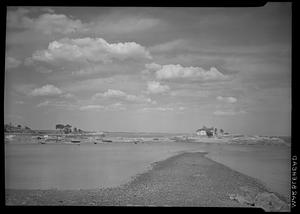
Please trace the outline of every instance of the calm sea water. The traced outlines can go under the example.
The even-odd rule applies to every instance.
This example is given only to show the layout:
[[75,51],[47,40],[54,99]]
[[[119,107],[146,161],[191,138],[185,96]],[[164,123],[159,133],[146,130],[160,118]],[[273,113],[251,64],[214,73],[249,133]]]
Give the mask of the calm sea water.
[[22,189],[49,189],[53,188],[66,189],[88,189],[106,187],[114,187],[128,182],[136,175],[150,169],[151,163],[162,160],[184,151],[209,151],[208,157],[216,161],[226,165],[233,169],[260,180],[273,190],[289,197],[290,183],[290,147],[282,146],[233,145],[188,143],[180,143],[171,142],[167,143],[146,143],[138,144],[124,143],[94,144],[88,143],[79,145],[65,144],[5,144],[5,184],[6,188]]
[[207,157],[218,162],[230,167],[231,168],[242,173],[258,179],[273,191],[278,192],[290,199],[291,163],[290,159],[291,153],[290,147],[284,146],[273,146],[251,145],[210,145],[205,150],[209,151]]

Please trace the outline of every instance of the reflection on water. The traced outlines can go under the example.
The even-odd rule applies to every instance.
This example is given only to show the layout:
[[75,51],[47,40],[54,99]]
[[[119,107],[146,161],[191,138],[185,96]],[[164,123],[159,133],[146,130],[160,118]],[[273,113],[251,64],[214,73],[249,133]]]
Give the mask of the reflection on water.
[[70,189],[87,189],[105,187],[113,187],[130,181],[131,177],[148,169],[151,163],[168,158],[179,152],[186,151],[209,151],[208,157],[243,173],[261,180],[269,187],[273,190],[285,195],[289,197],[290,169],[290,147],[280,146],[235,145],[210,144],[188,143],[179,143],[172,142],[168,143],[152,143],[132,144],[128,143],[92,144],[70,145],[62,144],[5,144],[5,182],[6,188],[31,189],[47,189],[51,188]]

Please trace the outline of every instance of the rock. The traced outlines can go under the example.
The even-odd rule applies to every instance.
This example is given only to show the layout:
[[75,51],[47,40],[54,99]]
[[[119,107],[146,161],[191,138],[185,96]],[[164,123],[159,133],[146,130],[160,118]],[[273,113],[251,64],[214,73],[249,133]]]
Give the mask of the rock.
[[232,200],[237,200],[240,204],[253,206],[262,208],[263,209],[268,212],[285,211],[290,211],[290,206],[286,203],[277,197],[274,193],[264,192],[260,193],[255,190],[255,189],[245,186],[241,187],[240,186],[241,194],[229,194],[229,198]]
[[288,210],[288,205],[277,197],[274,193],[263,192],[263,193],[258,194],[255,199],[255,206],[263,208],[266,211],[272,211],[270,212],[278,211]]
[[240,204],[254,206],[254,203],[253,202],[248,200],[249,199],[241,195],[237,194],[229,194],[229,196],[231,200],[235,200],[239,202]]
[[255,199],[258,193],[257,191],[256,191],[252,188],[246,186],[241,186],[243,187],[240,187],[241,192],[242,190],[242,194],[241,194],[247,202],[249,204],[253,206],[254,204]]

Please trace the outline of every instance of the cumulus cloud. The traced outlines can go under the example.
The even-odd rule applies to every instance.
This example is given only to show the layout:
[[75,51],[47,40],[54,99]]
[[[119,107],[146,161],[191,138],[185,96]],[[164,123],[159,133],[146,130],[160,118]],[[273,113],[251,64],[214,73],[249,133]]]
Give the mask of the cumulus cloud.
[[78,31],[82,32],[87,30],[85,25],[81,21],[70,18],[63,14],[53,14],[53,10],[47,11],[50,13],[45,13],[36,18],[28,17],[31,10],[24,8],[19,8],[13,11],[9,10],[7,14],[7,25],[9,28],[26,29],[38,31],[48,35],[53,33],[68,34],[73,33]]
[[154,101],[150,98],[144,97],[146,96],[138,95],[140,96],[125,93],[125,92],[119,90],[109,89],[103,93],[97,93],[91,98],[94,100],[100,98],[116,98],[121,99],[132,102],[135,102],[140,103],[138,102],[147,103],[152,103],[156,102]]
[[229,103],[236,103],[237,102],[237,98],[233,97],[227,97],[219,96],[218,95],[217,100]]
[[85,28],[83,24],[80,20],[74,20],[70,18],[63,14],[51,14],[47,13],[42,15],[37,19],[34,22],[33,28],[34,28],[41,31],[46,34],[52,34],[54,31],[55,33],[68,34],[73,33],[79,31],[84,31]]
[[176,65],[171,64],[169,65],[163,65],[161,69],[157,71],[156,72],[156,77],[159,79],[173,79],[182,78],[191,79],[195,78],[196,79],[205,81],[214,80],[223,80],[227,79],[225,75],[224,75],[220,72],[214,67],[210,68],[210,70],[206,70],[200,67],[184,67],[178,64]]
[[[160,20],[156,18],[150,17],[144,17],[139,15],[133,14],[120,14],[120,11],[113,13],[106,14],[106,16],[102,16],[93,19],[89,22],[85,22],[85,23],[78,19],[68,16],[64,14],[56,14],[52,8],[46,7],[20,7],[15,10],[8,10],[7,15],[7,25],[9,28],[26,29],[39,31],[45,34],[59,33],[60,34],[68,34],[76,32],[85,33],[99,33],[120,34],[136,32],[140,32],[145,30],[150,29],[160,24]],[[37,12],[44,12],[37,17],[31,17]]]
[[78,60],[97,62],[110,62],[114,59],[122,60],[131,59],[151,59],[150,53],[142,46],[134,42],[116,43],[109,43],[101,38],[91,38],[88,37],[84,38],[73,39],[65,38],[58,41],[51,42],[46,50],[37,51],[32,55],[32,59],[37,61],[50,62],[57,60],[77,61]]
[[43,86],[42,87],[33,89],[30,93],[31,96],[42,96],[55,95],[59,95],[63,93],[61,90],[53,85],[48,84]]
[[156,63],[147,63],[149,64],[145,64],[145,68],[141,73],[145,75],[149,75],[150,73],[150,75],[156,71],[160,69],[161,69],[162,66]]
[[160,69],[161,69],[162,66],[156,63],[148,63],[150,64],[145,64],[145,68],[150,71],[156,71]]
[[125,97],[128,95],[124,92],[119,90],[108,89],[107,91],[103,93],[103,96],[106,97]]
[[150,73],[154,73],[157,79],[164,80],[185,79],[191,80],[210,81],[220,81],[229,79],[229,77],[223,74],[214,67],[212,67],[208,70],[206,70],[200,67],[184,67],[179,64],[174,64],[160,65],[155,63],[151,63],[149,64],[145,64],[145,68],[147,69],[141,72],[145,74]]
[[10,56],[6,57],[5,62],[5,68],[6,70],[9,69],[18,67],[21,63],[21,61],[16,59],[12,57],[8,57]]
[[147,92],[150,93],[157,94],[166,92],[166,91],[170,90],[169,86],[165,85],[161,85],[160,82],[153,81],[149,81],[147,84]]

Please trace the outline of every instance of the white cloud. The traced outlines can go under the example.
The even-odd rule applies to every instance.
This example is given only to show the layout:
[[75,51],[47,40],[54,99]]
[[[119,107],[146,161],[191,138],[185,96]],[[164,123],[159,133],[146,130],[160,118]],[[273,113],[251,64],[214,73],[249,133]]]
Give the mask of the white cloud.
[[79,20],[75,20],[70,18],[63,14],[53,14],[53,10],[47,11],[51,13],[45,13],[36,18],[31,18],[27,15],[32,11],[25,8],[19,8],[14,11],[8,11],[7,16],[7,26],[10,28],[26,29],[31,30],[39,31],[45,34],[59,33],[60,34],[68,34],[73,33],[78,31],[83,32],[87,30],[86,25]]
[[40,88],[36,88],[30,92],[30,95],[33,96],[40,96],[55,95],[59,95],[63,93],[60,89],[52,85],[48,84],[46,85],[45,85]]
[[119,90],[108,89],[107,91],[103,93],[103,96],[106,97],[125,97],[128,95],[124,92]]
[[145,64],[145,68],[144,71],[143,69],[141,73],[145,75],[147,75],[151,74],[156,71],[160,69],[161,69],[162,66],[156,63],[148,63],[150,64]]
[[223,74],[214,67],[212,67],[208,70],[206,70],[200,67],[184,67],[179,64],[174,64],[160,65],[156,63],[151,63],[149,64],[145,64],[146,69],[141,72],[144,74],[148,74],[155,73],[156,78],[162,80],[183,79],[193,80],[208,81],[220,81],[227,80],[230,78],[229,77]]
[[175,65],[171,64],[169,65],[163,65],[161,69],[157,71],[156,72],[156,77],[159,79],[176,79],[180,78],[187,79],[194,79],[206,81],[215,80],[225,80],[228,78],[220,72],[214,67],[211,67],[210,70],[206,70],[200,67],[183,67],[179,64]]
[[222,101],[229,103],[236,103],[237,102],[237,98],[233,97],[225,97],[219,96],[218,95],[217,100]]
[[145,68],[150,71],[156,71],[160,69],[161,69],[162,66],[156,63],[148,63],[150,64],[145,64]]
[[[107,14],[104,16],[100,16],[100,17],[84,23],[80,20],[64,14],[55,14],[53,9],[48,7],[30,7],[24,8],[20,7],[15,10],[8,10],[7,15],[7,27],[12,28],[34,30],[39,31],[45,34],[59,33],[60,34],[68,34],[76,32],[85,33],[97,33],[120,34],[136,32],[140,32],[152,28],[160,23],[160,19],[149,17],[144,17],[139,15],[133,14],[120,14],[120,12]],[[44,12],[39,16],[34,18],[29,15],[37,12]]]
[[247,111],[239,110],[241,111],[227,110],[217,110],[212,114],[222,116],[231,116],[241,114],[245,114],[246,112]]
[[151,59],[150,53],[142,46],[134,42],[116,43],[109,43],[101,38],[93,38],[85,37],[87,38],[72,39],[66,38],[56,41],[51,42],[46,50],[37,51],[32,55],[32,59],[36,61],[51,62],[56,60],[77,61],[82,61],[103,62],[105,63],[110,62],[114,59],[122,60],[131,59]]
[[162,93],[163,93],[169,90],[170,90],[169,86],[165,85],[161,85],[159,82],[153,81],[149,81],[147,84],[147,89],[148,91],[146,92],[155,94]]
[[46,34],[52,34],[54,31],[55,33],[68,34],[73,33],[77,31],[84,31],[84,26],[80,20],[74,20],[67,17],[66,15],[62,14],[53,14],[45,13],[47,14],[42,14],[38,19],[34,20],[34,24],[32,27],[37,30],[39,30]]
[[94,100],[100,98],[116,98],[121,99],[132,102],[153,103],[155,103],[156,102],[150,99],[152,98],[148,98],[144,96],[140,95],[139,96],[137,95],[128,94],[124,92],[119,90],[109,89],[103,93],[97,93],[91,98]]
[[19,66],[21,63],[21,61],[16,59],[12,57],[6,57],[5,62],[5,68],[6,70],[11,68],[15,68]]

